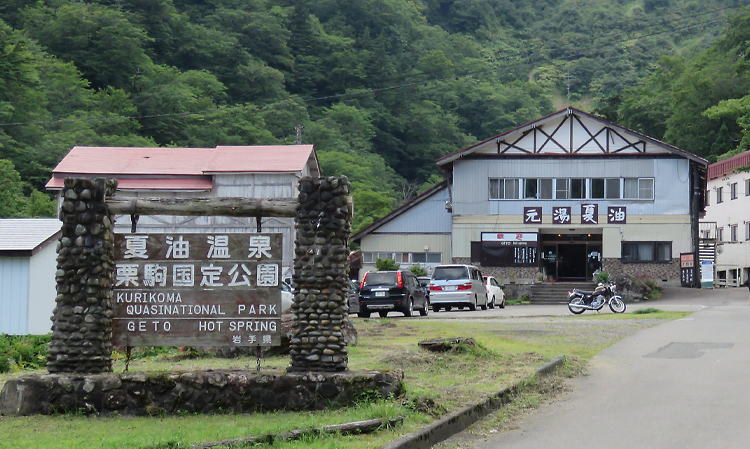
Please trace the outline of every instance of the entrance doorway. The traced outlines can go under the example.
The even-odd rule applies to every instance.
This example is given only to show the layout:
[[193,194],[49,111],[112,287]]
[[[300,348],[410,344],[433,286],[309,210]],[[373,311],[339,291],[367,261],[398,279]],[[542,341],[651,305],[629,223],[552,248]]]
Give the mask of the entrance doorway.
[[601,235],[556,235],[541,235],[543,254],[541,260],[541,267],[544,271],[548,279],[553,279],[559,281],[579,281],[591,279],[595,271],[601,269],[601,254],[602,248]]

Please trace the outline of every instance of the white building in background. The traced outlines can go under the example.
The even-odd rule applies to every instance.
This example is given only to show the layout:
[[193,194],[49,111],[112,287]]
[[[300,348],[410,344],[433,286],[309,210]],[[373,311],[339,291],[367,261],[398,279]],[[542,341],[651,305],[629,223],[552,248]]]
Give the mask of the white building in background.
[[365,271],[376,258],[391,254],[403,266],[408,267],[423,253],[443,263],[470,263],[479,266],[484,274],[511,279],[532,280],[541,274],[545,279],[574,282],[590,279],[598,269],[614,274],[647,277],[665,285],[694,285],[694,271],[681,270],[681,255],[696,255],[699,218],[704,210],[707,161],[670,145],[572,108],[567,108],[445,156],[435,161],[448,180],[351,237],[353,241],[360,243]]
[[59,238],[62,224],[58,219],[0,219],[0,333],[15,335],[33,334],[38,335],[50,333],[52,324],[50,318],[55,305],[56,289],[55,273],[56,269],[56,245]]
[[[265,146],[219,146],[215,148],[101,147],[75,146],[53,170],[53,176],[45,187],[51,190],[61,190],[65,177],[95,178],[100,177],[118,179],[117,198],[192,198],[199,197],[290,198],[298,196],[297,184],[300,178],[307,176],[320,177],[320,168],[313,145],[269,145]],[[258,228],[255,218],[211,216],[140,216],[137,222],[137,231],[143,233],[164,233],[195,232],[218,233],[255,232]],[[282,278],[290,278],[294,254],[294,218],[280,217],[264,217],[260,224],[263,233],[282,233],[284,241],[282,260],[283,269]],[[116,216],[115,233],[131,233],[131,217],[126,215]]]
[[710,165],[708,169],[708,179],[706,196],[708,203],[705,216],[701,221],[701,239],[708,251],[706,257],[710,258],[710,250],[714,248],[715,268],[714,286],[739,286],[750,276],[750,151]]

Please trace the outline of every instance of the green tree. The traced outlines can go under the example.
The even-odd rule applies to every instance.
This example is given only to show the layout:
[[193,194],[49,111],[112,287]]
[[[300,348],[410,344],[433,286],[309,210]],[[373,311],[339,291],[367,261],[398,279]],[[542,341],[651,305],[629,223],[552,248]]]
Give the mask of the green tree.
[[24,216],[32,218],[54,218],[57,211],[57,206],[55,201],[46,194],[33,189],[27,201],[26,208],[24,214]]
[[[219,103],[225,100],[225,87],[211,74],[205,71],[190,71],[182,72],[173,67],[163,66],[153,66],[135,81],[132,99],[140,115],[145,116],[141,120],[143,135],[152,137],[159,144],[185,145],[191,136],[188,132],[196,122],[205,122],[206,114],[216,110]],[[186,115],[182,113],[196,111],[196,113]]]
[[15,169],[13,163],[7,160],[0,160],[0,218],[14,218],[23,217],[26,209],[26,201],[22,193],[23,183],[19,174]]
[[76,66],[91,83],[94,88],[103,88],[109,86],[117,88],[127,88],[134,77],[148,67],[151,62],[144,48],[149,40],[145,30],[131,21],[131,15],[120,10],[90,3],[70,2],[57,7],[41,6],[26,9],[22,14],[23,29],[50,52],[66,61],[73,62]]

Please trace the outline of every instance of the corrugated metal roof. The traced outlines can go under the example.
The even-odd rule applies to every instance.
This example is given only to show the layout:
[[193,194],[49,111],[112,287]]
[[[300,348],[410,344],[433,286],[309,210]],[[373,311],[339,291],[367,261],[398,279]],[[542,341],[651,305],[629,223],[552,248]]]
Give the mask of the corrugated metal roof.
[[58,219],[34,218],[23,218],[19,219],[0,219],[0,251],[32,251],[61,230],[62,224]]
[[[189,178],[158,178],[118,179],[118,190],[165,190],[210,191],[213,187],[213,183],[210,178],[199,177],[193,177]],[[48,189],[62,189],[64,185],[64,177],[53,177],[45,186]]]
[[708,167],[708,180],[714,179],[733,173],[736,168],[750,165],[750,151],[749,151],[712,164]]
[[[213,186],[208,176],[214,173],[293,173],[302,172],[308,163],[313,165],[310,172],[319,173],[319,168],[313,145],[267,145],[263,146],[219,146],[215,148],[111,147],[93,147],[75,146],[53,170],[53,178],[47,183],[47,188],[58,189],[62,187],[61,181],[67,176],[108,177],[119,178],[119,189],[153,190],[210,190]],[[149,183],[140,185],[128,177],[138,177],[142,180],[149,179]],[[199,176],[204,179],[197,180],[192,176]]]
[[131,147],[89,147],[75,146],[54,169],[52,173],[79,174],[97,174],[106,175],[129,174],[167,175],[202,175],[204,168],[213,156],[215,149],[205,148],[165,148]]
[[313,145],[277,145],[273,146],[219,146],[215,148],[214,156],[204,169],[204,173],[229,172],[298,172],[303,170],[308,161],[313,150]]

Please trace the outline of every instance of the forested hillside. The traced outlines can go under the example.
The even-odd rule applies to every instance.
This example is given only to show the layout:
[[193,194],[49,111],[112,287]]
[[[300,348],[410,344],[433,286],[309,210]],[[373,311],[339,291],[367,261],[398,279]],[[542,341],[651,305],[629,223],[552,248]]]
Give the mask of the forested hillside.
[[0,190],[0,216],[46,215],[54,209],[39,193],[57,162],[75,145],[166,146],[212,147],[218,145],[293,144],[300,124],[303,142],[316,145],[324,175],[347,175],[352,181],[356,207],[355,228],[359,229],[440,178],[434,159],[570,104],[591,111],[705,157],[747,146],[750,109],[747,68],[749,0],[83,0],[6,0],[0,4]]

